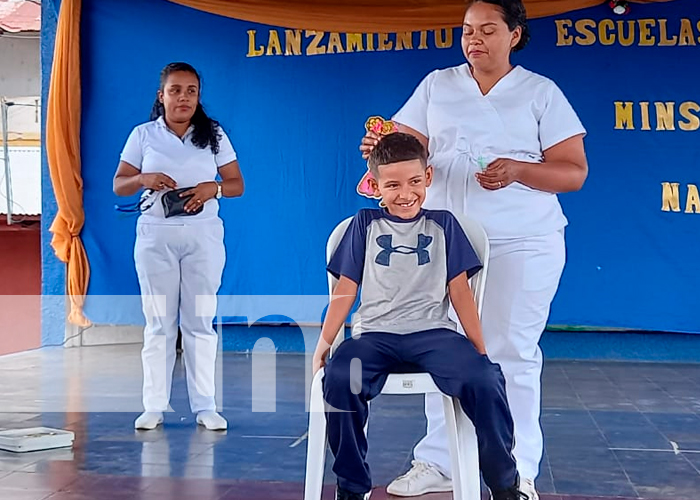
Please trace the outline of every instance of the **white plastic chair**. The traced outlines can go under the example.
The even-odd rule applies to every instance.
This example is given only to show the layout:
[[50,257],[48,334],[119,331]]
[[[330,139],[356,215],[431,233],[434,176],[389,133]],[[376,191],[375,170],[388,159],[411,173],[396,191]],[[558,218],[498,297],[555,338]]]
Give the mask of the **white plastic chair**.
[[[437,387],[428,373],[411,373],[407,374],[390,374],[380,394],[415,394],[438,393],[442,394],[448,436],[452,470],[453,496],[454,500],[479,500],[481,496],[477,437],[471,420],[465,415],[457,398],[443,395]],[[327,433],[322,384],[323,368],[313,378],[311,391],[307,451],[306,475],[304,500],[321,500],[324,475],[327,441]],[[470,279],[470,285],[474,295],[479,315],[481,314],[489,257],[489,244],[485,231],[478,223],[461,214],[455,214],[477,255],[483,264],[483,268]],[[327,242],[326,257],[328,262],[341,240],[352,218],[348,218],[336,226]],[[344,339],[344,325],[337,334],[331,349],[331,355]],[[332,275],[328,274],[329,294],[331,295],[337,281]]]

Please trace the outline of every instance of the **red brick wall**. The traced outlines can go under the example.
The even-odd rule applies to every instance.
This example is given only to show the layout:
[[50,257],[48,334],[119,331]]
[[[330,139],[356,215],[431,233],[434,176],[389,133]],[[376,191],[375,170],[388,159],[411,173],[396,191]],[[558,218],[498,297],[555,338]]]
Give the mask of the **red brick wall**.
[[28,226],[18,224],[6,225],[5,216],[1,214],[0,227],[0,355],[40,347],[41,343],[41,257],[40,224],[36,222]]

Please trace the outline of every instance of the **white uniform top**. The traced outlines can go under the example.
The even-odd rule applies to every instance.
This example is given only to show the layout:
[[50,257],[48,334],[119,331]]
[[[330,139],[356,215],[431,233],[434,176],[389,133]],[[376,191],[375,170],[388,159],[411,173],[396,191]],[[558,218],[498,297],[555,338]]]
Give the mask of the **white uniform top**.
[[[213,181],[217,178],[218,168],[238,159],[229,139],[223,130],[219,127],[219,153],[214,155],[209,147],[202,149],[192,143],[193,125],[188,129],[182,139],[166,126],[165,120],[161,117],[156,120],[139,125],[132,130],[121,153],[121,160],[146,173],[163,173],[171,177],[177,184],[177,188],[193,187],[202,182]],[[140,215],[139,223],[181,224],[190,224],[218,217],[218,201],[214,198],[206,201],[202,212],[196,215],[165,218],[159,194],[144,202],[143,207],[152,205]]]
[[466,64],[432,72],[422,81],[408,101],[392,119],[416,130],[429,138],[429,162],[434,166],[434,181],[427,194],[425,208],[461,211],[481,223],[491,239],[510,239],[548,234],[563,228],[567,223],[556,195],[533,189],[516,182],[494,192],[482,188],[475,178],[475,173],[497,158],[505,158],[534,163],[543,161],[543,151],[573,136],[586,132],[575,112],[557,85],[551,80],[517,66],[505,76],[484,97]]

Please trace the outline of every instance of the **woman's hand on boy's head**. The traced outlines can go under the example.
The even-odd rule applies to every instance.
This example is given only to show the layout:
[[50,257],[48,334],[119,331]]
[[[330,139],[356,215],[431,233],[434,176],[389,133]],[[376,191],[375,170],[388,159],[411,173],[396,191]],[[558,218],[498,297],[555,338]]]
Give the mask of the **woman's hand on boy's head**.
[[372,131],[368,131],[363,138],[359,149],[362,153],[362,158],[366,160],[374,148],[378,143],[381,140],[382,136]]

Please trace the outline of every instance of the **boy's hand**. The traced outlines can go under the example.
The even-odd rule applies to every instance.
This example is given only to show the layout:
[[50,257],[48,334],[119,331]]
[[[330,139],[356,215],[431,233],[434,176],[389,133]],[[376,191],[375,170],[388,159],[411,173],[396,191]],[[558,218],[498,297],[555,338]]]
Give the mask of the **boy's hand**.
[[317,352],[314,354],[312,366],[313,366],[313,375],[315,376],[318,371],[326,365],[327,360],[328,350],[324,352]]
[[472,342],[476,349],[479,354],[483,355],[487,355],[487,352],[485,347],[483,344],[483,342],[479,345],[476,343],[472,341]]

